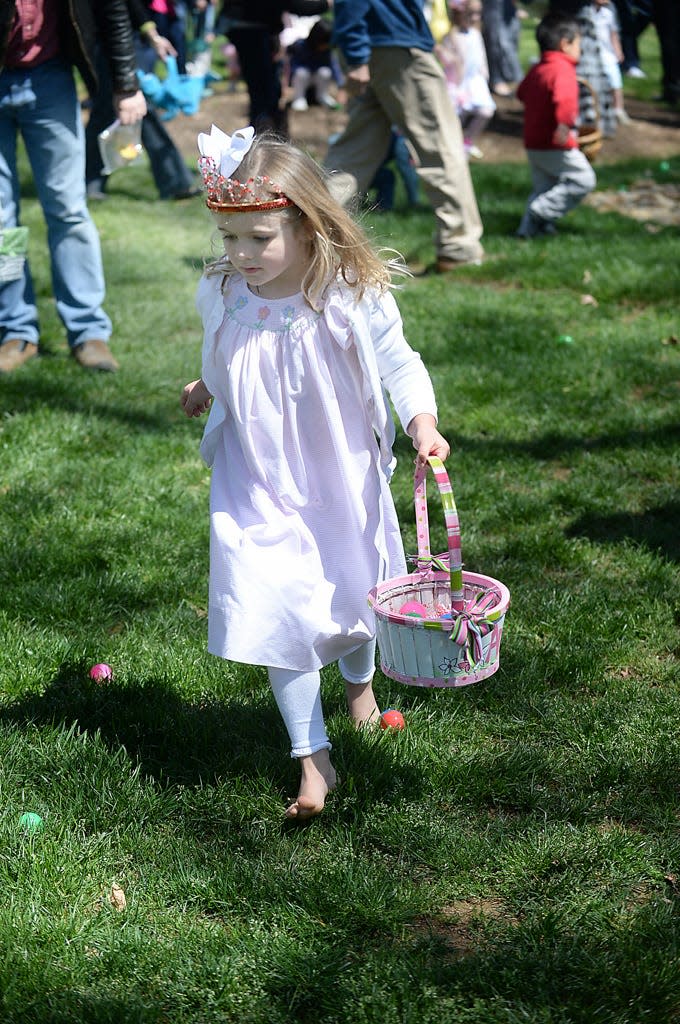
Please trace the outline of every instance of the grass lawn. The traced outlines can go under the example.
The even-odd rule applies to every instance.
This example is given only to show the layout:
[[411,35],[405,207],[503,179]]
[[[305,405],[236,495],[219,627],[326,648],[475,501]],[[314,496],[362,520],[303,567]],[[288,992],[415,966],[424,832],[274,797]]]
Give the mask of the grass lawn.
[[[203,258],[210,254],[211,224],[201,202],[160,203],[144,166],[117,172],[107,202],[93,209],[103,245],[119,375],[91,377],[69,359],[53,302],[41,215],[26,176],[24,213],[42,320],[43,356],[0,382],[0,1021],[7,1024],[177,1024],[321,1022],[328,1024],[661,1024],[680,1020],[679,920],[680,882],[680,650],[679,265],[677,232],[581,207],[564,221],[558,238],[523,244],[513,238],[529,186],[524,165],[478,165],[473,171],[489,260],[454,277],[413,279],[398,293],[408,335],[430,368],[439,398],[441,428],[454,444],[449,468],[459,509],[466,567],[502,579],[512,593],[497,675],[469,689],[425,691],[403,687],[377,674],[378,702],[404,711],[406,731],[357,736],[344,717],[341,680],[333,667],[325,671],[324,696],[341,784],[322,817],[301,828],[285,825],[282,807],[298,786],[283,730],[262,670],[220,663],[206,654],[208,474],[197,453],[202,424],[184,419],[177,402],[181,385],[199,372],[201,338],[193,298]],[[397,213],[365,219],[375,238],[427,263],[433,258],[430,212]],[[413,553],[412,450],[402,437],[394,489],[407,550]],[[643,162],[598,167],[599,187],[624,188],[643,173],[680,182],[680,146],[667,171]],[[435,495],[430,513],[436,551],[446,547],[443,523]],[[114,666],[114,681],[98,686],[87,674],[98,660]],[[24,811],[41,815],[43,827],[31,832],[19,823]]]

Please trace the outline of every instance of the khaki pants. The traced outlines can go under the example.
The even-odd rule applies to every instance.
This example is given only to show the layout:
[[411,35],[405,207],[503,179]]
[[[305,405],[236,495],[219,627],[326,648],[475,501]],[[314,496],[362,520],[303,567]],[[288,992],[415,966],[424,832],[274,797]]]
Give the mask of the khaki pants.
[[406,137],[427,195],[434,208],[437,223],[436,246],[438,258],[464,261],[478,259],[484,254],[480,242],[482,227],[464,148],[460,122],[452,106],[441,69],[433,54],[421,50],[398,47],[380,47],[373,50],[370,63],[371,83],[365,93],[350,104],[348,124],[342,136],[330,147],[326,160],[327,169],[338,172],[333,193],[345,199],[368,190],[389,149],[392,125]]

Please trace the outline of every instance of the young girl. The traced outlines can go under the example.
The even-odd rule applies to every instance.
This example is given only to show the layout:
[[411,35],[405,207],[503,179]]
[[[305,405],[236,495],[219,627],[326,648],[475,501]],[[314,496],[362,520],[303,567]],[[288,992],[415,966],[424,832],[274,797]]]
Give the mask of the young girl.
[[624,59],[623,51],[621,45],[617,13],[608,0],[595,0],[594,19],[600,46],[601,56],[606,76],[612,91],[614,106],[614,115],[619,123],[626,125],[631,124],[631,119],[625,109],[624,101],[623,82],[620,66]]
[[452,28],[441,40],[435,51],[444,71],[451,100],[459,116],[463,132],[465,149],[467,156],[481,159],[483,155],[477,143],[497,108],[489,87],[489,72],[484,41],[479,27],[481,12],[481,0],[450,0],[449,7]]
[[201,378],[185,386],[180,399],[187,416],[198,416],[212,406],[200,450],[212,469],[208,650],[225,659],[266,666],[271,686],[301,769],[299,795],[286,812],[291,819],[318,815],[336,782],[320,699],[320,668],[337,660],[344,680],[350,714],[358,727],[380,718],[372,686],[375,663],[375,627],[366,596],[376,582],[406,572],[396,513],[389,489],[394,428],[382,381],[422,463],[430,453],[446,459],[450,446],[437,430],[435,401],[430,379],[419,357],[406,343],[396,303],[389,290],[391,264],[380,259],[346,212],[331,197],[324,173],[309,157],[286,142],[254,136],[251,127],[227,136],[213,126],[210,136],[199,135],[200,165],[207,188],[207,203],[224,243],[224,255],[208,266],[198,288],[197,305],[205,326]]

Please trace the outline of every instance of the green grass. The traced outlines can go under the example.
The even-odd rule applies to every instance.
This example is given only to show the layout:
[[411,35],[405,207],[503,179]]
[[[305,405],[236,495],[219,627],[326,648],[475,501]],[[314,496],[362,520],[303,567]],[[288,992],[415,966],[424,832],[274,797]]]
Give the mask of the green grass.
[[[409,721],[405,733],[357,736],[345,720],[341,682],[334,668],[325,671],[324,696],[341,785],[322,817],[301,828],[285,826],[281,807],[298,780],[262,670],[220,663],[206,655],[208,475],[196,452],[202,425],[185,420],[177,404],[180,386],[198,372],[201,340],[193,299],[202,259],[210,253],[211,223],[199,200],[181,206],[158,202],[145,167],[117,172],[108,202],[94,209],[103,245],[119,375],[89,377],[69,358],[53,306],[41,216],[27,185],[24,205],[42,319],[44,356],[0,381],[0,890],[0,1020],[9,1024],[323,1022],[330,1024],[620,1024],[673,1022],[680,1015],[679,934],[679,490],[678,230],[649,231],[637,222],[581,207],[566,219],[557,238],[524,245],[513,238],[529,185],[525,166],[474,167],[489,261],[456,277],[412,279],[398,294],[409,338],[429,365],[439,397],[441,426],[454,445],[449,466],[461,518],[467,568],[501,578],[512,591],[498,674],[477,686],[457,691],[419,691],[376,677],[380,705],[400,707]],[[432,259],[432,214],[399,212],[366,220],[375,238],[426,262]],[[401,439],[394,490],[407,549],[414,551],[410,445]],[[622,188],[657,165],[640,162],[598,167],[599,187]],[[114,665],[115,681],[103,687],[88,680],[87,668],[101,659]],[[28,835],[18,824],[24,810],[42,815],[44,829]],[[446,546],[436,498],[430,513],[436,550]],[[108,900],[114,882],[124,889],[128,907],[119,913]],[[680,181],[680,154],[665,178]],[[599,305],[580,304],[587,291]]]

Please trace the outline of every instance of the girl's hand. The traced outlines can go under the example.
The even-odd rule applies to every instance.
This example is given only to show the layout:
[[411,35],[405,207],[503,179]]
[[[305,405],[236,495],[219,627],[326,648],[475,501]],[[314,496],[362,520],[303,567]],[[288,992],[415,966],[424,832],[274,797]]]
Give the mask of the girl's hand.
[[432,454],[445,461],[450,452],[450,447],[447,441],[437,430],[435,418],[430,414],[423,413],[415,415],[407,427],[407,434],[412,438],[414,447],[417,451],[417,465],[427,466],[427,457]]
[[182,391],[180,401],[185,413],[189,417],[198,417],[210,408],[212,397],[202,379],[198,379],[187,384]]

